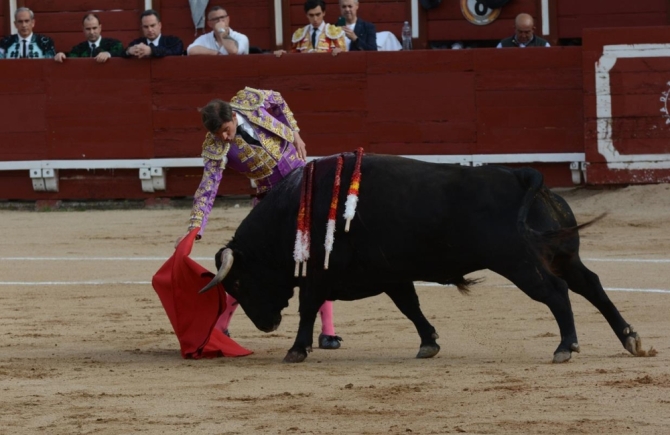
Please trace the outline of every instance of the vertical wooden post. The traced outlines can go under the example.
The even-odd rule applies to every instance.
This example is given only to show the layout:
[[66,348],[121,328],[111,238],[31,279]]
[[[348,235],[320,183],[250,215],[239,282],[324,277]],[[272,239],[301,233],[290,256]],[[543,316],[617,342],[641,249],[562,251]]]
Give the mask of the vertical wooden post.
[[12,25],[13,17],[11,17],[10,4],[10,0],[3,2],[2,8],[3,12],[3,25],[4,23],[3,29],[5,29],[1,37],[11,34]]
[[290,0],[282,0],[282,21],[283,27],[282,31],[283,39],[281,46],[276,48],[290,50],[291,44],[291,37],[292,33],[291,28],[291,15]]
[[536,0],[536,8],[537,12],[536,21],[536,33],[548,41],[553,46],[558,45],[558,30],[557,26],[558,22],[557,15],[557,0]]
[[419,26],[419,31],[418,38],[415,44],[413,40],[413,46],[418,49],[428,49],[428,35],[427,31],[428,23],[428,11],[419,4],[418,10],[419,14],[418,20]]

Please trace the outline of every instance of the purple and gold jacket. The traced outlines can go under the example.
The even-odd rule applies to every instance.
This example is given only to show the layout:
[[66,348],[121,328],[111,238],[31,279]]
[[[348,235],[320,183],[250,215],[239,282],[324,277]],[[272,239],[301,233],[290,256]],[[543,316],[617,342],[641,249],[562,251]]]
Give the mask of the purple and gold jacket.
[[304,166],[305,162],[300,159],[294,146],[294,132],[300,131],[292,112],[279,93],[271,90],[260,90],[247,87],[239,92],[230,102],[232,109],[248,120],[262,145],[247,144],[238,134],[233,141],[225,142],[218,136],[208,132],[202,147],[202,156],[204,160],[204,170],[202,179],[194,197],[194,202],[190,219],[189,230],[200,226],[199,236],[203,233],[221,181],[223,170],[227,167],[246,176],[255,182],[258,194],[266,193],[295,168]]

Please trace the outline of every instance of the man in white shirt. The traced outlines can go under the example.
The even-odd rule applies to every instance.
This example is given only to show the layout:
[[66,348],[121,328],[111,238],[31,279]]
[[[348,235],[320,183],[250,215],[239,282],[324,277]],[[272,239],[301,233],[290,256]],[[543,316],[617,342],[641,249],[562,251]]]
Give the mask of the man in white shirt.
[[231,29],[229,24],[231,19],[225,9],[220,6],[215,6],[207,13],[207,22],[212,31],[197,38],[187,49],[187,55],[220,55],[249,54],[249,41],[248,37]]

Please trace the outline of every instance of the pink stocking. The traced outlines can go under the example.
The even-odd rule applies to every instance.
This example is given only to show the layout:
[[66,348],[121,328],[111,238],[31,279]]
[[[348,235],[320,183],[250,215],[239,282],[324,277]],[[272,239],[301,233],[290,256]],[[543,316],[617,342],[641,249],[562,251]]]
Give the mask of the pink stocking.
[[233,314],[239,305],[236,299],[229,294],[225,294],[227,295],[226,304],[226,308],[223,313],[219,318],[216,323],[215,327],[223,332],[227,331],[231,319]]
[[335,330],[333,322],[333,305],[332,301],[325,301],[321,307],[319,313],[321,317],[322,327],[322,334],[331,336],[335,336]]

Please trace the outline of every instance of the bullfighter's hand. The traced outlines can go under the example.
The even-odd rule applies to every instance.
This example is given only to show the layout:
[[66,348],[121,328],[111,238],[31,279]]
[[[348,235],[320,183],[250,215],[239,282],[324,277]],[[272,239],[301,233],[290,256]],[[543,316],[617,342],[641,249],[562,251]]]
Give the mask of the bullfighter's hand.
[[280,57],[287,52],[284,50],[276,50],[275,52],[274,50],[274,55],[279,58]]
[[298,155],[298,156],[301,160],[305,161],[307,157],[306,145],[305,143],[300,136],[299,133],[294,131],[294,145],[297,151]]
[[340,53],[346,51],[340,48],[337,47],[332,50],[332,54],[333,56],[337,56]]

